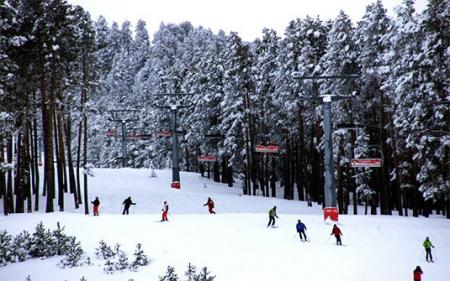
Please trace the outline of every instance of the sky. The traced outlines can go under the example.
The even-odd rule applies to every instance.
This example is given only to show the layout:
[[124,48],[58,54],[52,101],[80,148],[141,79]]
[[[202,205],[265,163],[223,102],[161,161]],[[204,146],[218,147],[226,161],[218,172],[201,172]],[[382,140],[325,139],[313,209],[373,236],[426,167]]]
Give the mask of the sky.
[[[120,23],[128,19],[134,26],[138,19],[142,19],[146,22],[149,33],[152,36],[159,27],[161,22],[168,23],[178,23],[189,21],[195,26],[202,26],[210,29],[215,33],[223,29],[227,34],[231,31],[235,31],[247,42],[261,37],[261,32],[264,27],[275,29],[282,36],[285,28],[290,21],[296,18],[303,18],[307,15],[314,17],[318,15],[324,20],[335,18],[341,9],[348,14],[354,23],[361,19],[368,4],[372,3],[376,0],[262,0],[256,1],[234,0],[111,0],[68,0],[69,3],[81,6],[91,14],[94,21],[102,14],[110,24],[113,20]],[[403,0],[381,0],[390,15],[394,15],[393,8],[401,4]],[[426,6],[426,0],[416,0],[416,11],[422,11]]]

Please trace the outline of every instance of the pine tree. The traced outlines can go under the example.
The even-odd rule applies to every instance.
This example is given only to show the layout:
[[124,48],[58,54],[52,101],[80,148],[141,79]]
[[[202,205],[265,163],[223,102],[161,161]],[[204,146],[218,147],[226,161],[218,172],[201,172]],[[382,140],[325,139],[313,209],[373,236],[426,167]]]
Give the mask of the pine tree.
[[13,257],[12,253],[13,251],[11,243],[12,241],[12,237],[6,230],[0,232],[0,266],[4,266],[8,263],[12,261],[13,261]]
[[114,257],[116,254],[109,245],[107,245],[102,239],[99,243],[99,247],[97,248],[96,249],[95,255],[99,258],[103,259],[108,260]]
[[57,222],[57,229],[53,231],[53,235],[54,241],[56,248],[56,254],[58,255],[62,255],[66,254],[69,245],[70,239],[64,232],[65,227],[61,227],[59,222]]
[[124,269],[128,268],[129,264],[127,254],[126,256],[125,252],[120,249],[120,244],[116,244],[115,249],[117,259],[114,265],[115,269],[123,271]]
[[147,257],[142,248],[142,246],[139,242],[136,246],[136,249],[134,254],[135,258],[135,260],[130,264],[130,268],[135,271],[136,271],[138,267],[143,266],[147,266],[149,263],[148,257]]
[[113,274],[115,270],[115,262],[113,260],[109,259],[108,258],[105,262],[103,270],[108,274]]
[[210,276],[210,272],[207,269],[207,267],[203,267],[201,271],[198,275],[195,276],[194,281],[212,281],[214,280],[216,276]]
[[196,273],[196,267],[194,266],[190,263],[188,264],[188,268],[186,272],[185,273],[185,277],[186,275],[187,279],[186,281],[195,281]]
[[62,259],[60,263],[63,268],[70,267],[76,267],[81,265],[80,261],[84,252],[81,246],[80,242],[77,242],[75,237],[70,237],[70,238],[67,250],[66,257]]
[[[384,39],[391,27],[391,23],[381,2],[381,0],[366,7],[366,12],[355,31],[355,41],[359,49],[358,52],[357,60],[361,75],[360,83],[361,87],[359,101],[362,102],[361,111],[362,116],[358,119],[362,121],[370,138],[369,145],[375,145],[380,148],[378,152],[378,157],[382,157],[381,153],[388,153],[387,136],[386,128],[392,110],[389,106],[392,102],[390,98],[382,87],[382,81],[386,78],[387,70],[382,59],[385,52],[387,52],[389,45]],[[371,214],[376,214],[379,205],[381,214],[391,214],[388,190],[389,183],[387,158],[384,161],[381,168],[375,171],[370,184],[379,196],[373,197],[371,201]]]
[[174,268],[168,265],[167,270],[164,276],[159,276],[159,281],[177,281],[179,280],[177,274],[175,272]]
[[31,249],[30,253],[32,257],[49,257],[55,255],[56,253],[55,241],[53,239],[52,234],[49,230],[45,230],[42,221],[36,227],[35,231],[32,235],[31,244]]
[[27,231],[23,231],[13,238],[13,252],[14,258],[16,262],[22,262],[30,258],[31,244],[32,243],[31,236]]

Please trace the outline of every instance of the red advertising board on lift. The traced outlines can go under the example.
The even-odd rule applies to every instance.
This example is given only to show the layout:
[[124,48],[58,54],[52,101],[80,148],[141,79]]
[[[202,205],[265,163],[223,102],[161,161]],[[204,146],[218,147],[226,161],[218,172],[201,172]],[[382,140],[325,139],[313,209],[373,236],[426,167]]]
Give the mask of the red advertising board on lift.
[[352,167],[381,167],[381,162],[382,162],[380,158],[366,158],[364,159],[352,159],[351,163],[352,165]]
[[161,131],[156,134],[160,137],[168,137],[172,136],[172,135],[171,131]]
[[199,162],[216,162],[218,160],[216,156],[208,155],[202,155],[197,158]]
[[324,215],[324,222],[328,217],[333,221],[338,221],[338,215],[339,215],[337,207],[327,207],[323,209]]
[[179,181],[175,181],[171,183],[171,188],[178,189],[182,188],[181,187],[181,186]]
[[255,150],[256,152],[267,153],[278,153],[279,151],[279,146],[273,145],[266,145],[268,146],[262,145],[257,145]]

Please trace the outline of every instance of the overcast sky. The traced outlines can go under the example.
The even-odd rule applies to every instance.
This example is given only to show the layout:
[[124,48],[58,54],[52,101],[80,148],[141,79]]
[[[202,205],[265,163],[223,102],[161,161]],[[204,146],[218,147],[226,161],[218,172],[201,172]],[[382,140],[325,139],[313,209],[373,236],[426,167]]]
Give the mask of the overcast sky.
[[[79,5],[89,12],[95,21],[100,14],[104,16],[110,25],[113,20],[121,23],[125,20],[130,20],[134,26],[138,19],[143,19],[147,24],[147,28],[151,36],[157,30],[161,22],[170,23],[180,23],[188,20],[195,26],[202,26],[216,32],[221,29],[228,33],[235,30],[244,40],[251,41],[261,36],[261,32],[264,27],[275,29],[282,36],[285,28],[290,21],[298,17],[303,18],[307,15],[314,17],[319,15],[322,20],[335,18],[340,10],[345,11],[355,23],[361,19],[367,5],[376,0],[255,0],[251,1],[241,0],[120,0],[68,0],[69,3]],[[394,15],[393,8],[401,4],[403,0],[381,0],[390,15]],[[416,9],[421,12],[426,6],[427,0],[416,0]]]

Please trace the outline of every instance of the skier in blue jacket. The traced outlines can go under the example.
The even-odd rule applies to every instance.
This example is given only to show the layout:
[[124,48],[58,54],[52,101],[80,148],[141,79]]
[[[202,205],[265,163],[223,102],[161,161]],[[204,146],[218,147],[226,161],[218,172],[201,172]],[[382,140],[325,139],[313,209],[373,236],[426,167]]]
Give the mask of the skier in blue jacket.
[[[299,234],[301,242],[302,241],[306,241],[307,241],[307,237],[305,231],[306,229],[307,231],[307,229],[304,223],[301,222],[301,220],[298,220],[298,222],[296,226],[297,231]],[[303,236],[304,236],[304,240],[303,240]]]

